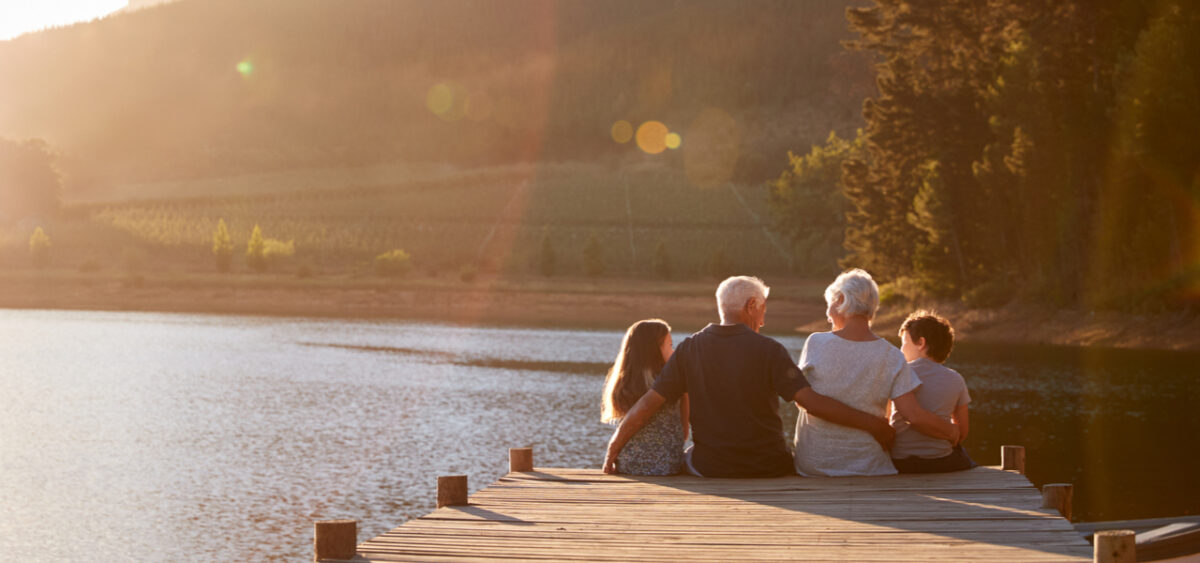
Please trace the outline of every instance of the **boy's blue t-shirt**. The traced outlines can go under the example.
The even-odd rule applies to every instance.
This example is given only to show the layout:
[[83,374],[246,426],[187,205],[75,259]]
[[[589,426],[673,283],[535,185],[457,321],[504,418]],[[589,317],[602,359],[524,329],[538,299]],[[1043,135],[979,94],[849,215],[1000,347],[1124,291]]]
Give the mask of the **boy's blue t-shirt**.
[[[970,402],[970,397],[963,377],[954,370],[927,358],[920,358],[908,363],[921,381],[921,385],[915,391],[919,404],[928,411],[949,420],[956,407]],[[892,459],[902,459],[910,457],[918,457],[928,459],[944,457],[952,453],[953,445],[948,441],[935,438],[922,433],[912,427],[899,413],[894,411],[890,423],[896,430],[896,437],[891,453]]]

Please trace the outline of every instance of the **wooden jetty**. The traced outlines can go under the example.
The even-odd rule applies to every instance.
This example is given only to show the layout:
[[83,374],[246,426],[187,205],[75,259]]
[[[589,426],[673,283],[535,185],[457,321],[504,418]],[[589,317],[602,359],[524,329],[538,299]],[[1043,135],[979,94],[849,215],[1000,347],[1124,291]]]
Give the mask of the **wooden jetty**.
[[647,477],[602,474],[599,470],[534,468],[529,449],[511,450],[511,473],[467,499],[465,476],[439,477],[438,509],[355,547],[353,520],[317,522],[314,558],[319,561],[445,561],[546,560],[581,561],[771,561],[796,560],[879,561],[1133,561],[1132,534],[1098,534],[1095,551],[1059,512],[1070,513],[1070,485],[1052,486],[1043,495],[1024,477],[1024,450],[1006,445],[1003,465],[947,474],[828,478],[714,479],[687,476]]

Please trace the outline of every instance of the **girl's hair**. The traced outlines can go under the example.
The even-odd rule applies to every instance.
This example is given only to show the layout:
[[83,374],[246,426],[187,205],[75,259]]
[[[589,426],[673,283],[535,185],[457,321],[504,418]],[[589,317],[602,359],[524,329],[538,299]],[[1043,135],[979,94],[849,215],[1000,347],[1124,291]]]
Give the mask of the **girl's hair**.
[[607,375],[602,400],[602,422],[609,423],[619,421],[650,388],[655,378],[666,364],[661,351],[662,342],[670,333],[670,326],[664,321],[657,319],[649,319],[636,322],[628,329],[622,343],[621,349]]

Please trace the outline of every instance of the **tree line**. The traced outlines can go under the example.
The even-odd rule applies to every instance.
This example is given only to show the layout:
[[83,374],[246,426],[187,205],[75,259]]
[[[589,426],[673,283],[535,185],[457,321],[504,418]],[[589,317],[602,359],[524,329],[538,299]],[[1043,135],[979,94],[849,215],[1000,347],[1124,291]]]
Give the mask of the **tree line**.
[[875,56],[878,93],[862,104],[866,127],[850,140],[833,137],[806,155],[792,155],[789,168],[770,186],[778,228],[791,239],[802,256],[862,267],[924,295],[959,296],[976,305],[998,305],[1014,298],[1062,305],[1149,311],[1179,304],[1194,306],[1200,280],[1200,144],[1190,138],[1200,127],[1200,14],[1182,2],[1117,0],[937,1],[874,0],[874,5],[846,10],[850,26],[858,35],[846,48]]

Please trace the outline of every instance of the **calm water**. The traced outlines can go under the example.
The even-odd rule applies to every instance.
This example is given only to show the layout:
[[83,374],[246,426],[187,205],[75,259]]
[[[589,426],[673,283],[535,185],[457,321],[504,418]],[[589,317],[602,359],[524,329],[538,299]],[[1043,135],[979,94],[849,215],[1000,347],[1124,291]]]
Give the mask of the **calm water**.
[[[333,518],[358,518],[362,541],[432,508],[436,475],[466,473],[474,491],[497,479],[507,467],[507,446],[534,446],[537,465],[598,467],[610,429],[597,422],[603,366],[615,354],[621,335],[615,332],[474,328],[396,323],[182,315],[0,310],[0,394],[5,409],[0,416],[0,552],[5,560],[305,560],[311,558],[311,520]],[[1200,413],[1200,355],[963,346],[949,362],[966,376],[974,398],[969,449],[980,463],[996,464],[1001,443],[1026,444],[1029,474],[1035,482],[1075,482],[1077,516],[1084,520],[1200,514]],[[780,338],[797,355],[802,338]]]

